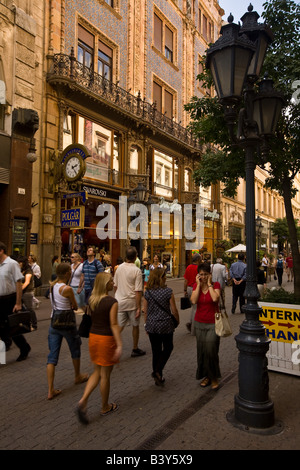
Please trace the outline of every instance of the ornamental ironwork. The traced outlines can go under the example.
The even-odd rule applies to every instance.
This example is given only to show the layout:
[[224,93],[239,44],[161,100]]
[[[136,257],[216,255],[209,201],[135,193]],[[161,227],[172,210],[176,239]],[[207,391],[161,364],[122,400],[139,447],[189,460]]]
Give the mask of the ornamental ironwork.
[[117,109],[119,112],[131,117],[140,123],[142,122],[158,131],[168,135],[184,144],[198,151],[202,149],[199,139],[196,139],[190,131],[174,120],[157,110],[156,103],[151,104],[141,97],[141,92],[136,96],[127,91],[111,81],[100,75],[90,68],[77,61],[72,47],[70,55],[60,53],[52,55],[52,62],[48,78],[49,83],[53,84],[60,83],[64,83],[69,86],[85,93],[88,91],[93,98],[104,102]]

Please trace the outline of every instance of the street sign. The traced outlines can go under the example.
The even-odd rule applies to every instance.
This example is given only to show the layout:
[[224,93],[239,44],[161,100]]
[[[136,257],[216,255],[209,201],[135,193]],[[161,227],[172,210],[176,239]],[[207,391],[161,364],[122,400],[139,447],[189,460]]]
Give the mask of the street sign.
[[86,191],[80,191],[82,192],[68,193],[63,195],[62,198],[65,199],[77,198],[78,197],[82,198],[82,202],[85,203],[88,197]]
[[300,305],[281,304],[258,302],[263,311],[260,316],[260,320],[266,328],[266,334],[272,341],[292,343],[300,339]]
[[74,208],[61,211],[61,227],[64,228],[73,228],[80,229],[84,227],[84,207],[74,207]]

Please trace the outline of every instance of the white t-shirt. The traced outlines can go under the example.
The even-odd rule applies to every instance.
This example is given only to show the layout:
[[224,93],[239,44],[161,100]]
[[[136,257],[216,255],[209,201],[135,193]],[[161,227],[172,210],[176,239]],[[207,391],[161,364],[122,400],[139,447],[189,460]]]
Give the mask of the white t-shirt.
[[71,277],[70,286],[73,287],[78,287],[79,285],[82,272],[83,263],[80,263],[75,270],[72,263],[71,268]]
[[16,282],[21,281],[23,278],[20,268],[19,263],[7,256],[4,261],[0,265],[0,296],[10,295],[16,292]]
[[118,302],[118,308],[119,312],[130,311],[136,309],[136,299],[135,292],[143,292],[143,287],[142,274],[141,270],[133,263],[124,262],[119,266],[115,273],[114,280],[114,284],[117,289],[115,295],[115,297]]

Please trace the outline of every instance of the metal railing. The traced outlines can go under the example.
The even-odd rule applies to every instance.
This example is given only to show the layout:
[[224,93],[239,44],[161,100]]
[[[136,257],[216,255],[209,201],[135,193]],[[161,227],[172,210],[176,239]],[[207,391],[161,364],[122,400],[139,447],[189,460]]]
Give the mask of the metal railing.
[[74,54],[73,47],[70,55],[62,54],[54,54],[53,57],[51,69],[48,74],[48,80],[53,81],[60,78],[65,78],[85,89],[114,106],[117,106],[119,111],[131,114],[133,118],[144,121],[157,129],[190,146],[198,150],[202,148],[199,139],[196,139],[189,130],[156,109],[156,103],[152,104],[141,98],[140,91],[136,97],[127,91],[95,72],[90,68],[77,61]]

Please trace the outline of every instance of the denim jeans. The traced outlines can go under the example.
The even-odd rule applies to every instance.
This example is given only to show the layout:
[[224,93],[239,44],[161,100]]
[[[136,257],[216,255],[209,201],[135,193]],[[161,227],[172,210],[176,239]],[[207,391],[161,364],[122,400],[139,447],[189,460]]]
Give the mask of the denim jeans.
[[65,338],[68,344],[72,359],[79,359],[81,355],[81,340],[76,327],[71,330],[59,330],[55,329],[50,326],[48,336],[48,344],[50,352],[48,356],[47,363],[57,365],[60,351],[63,338]]

